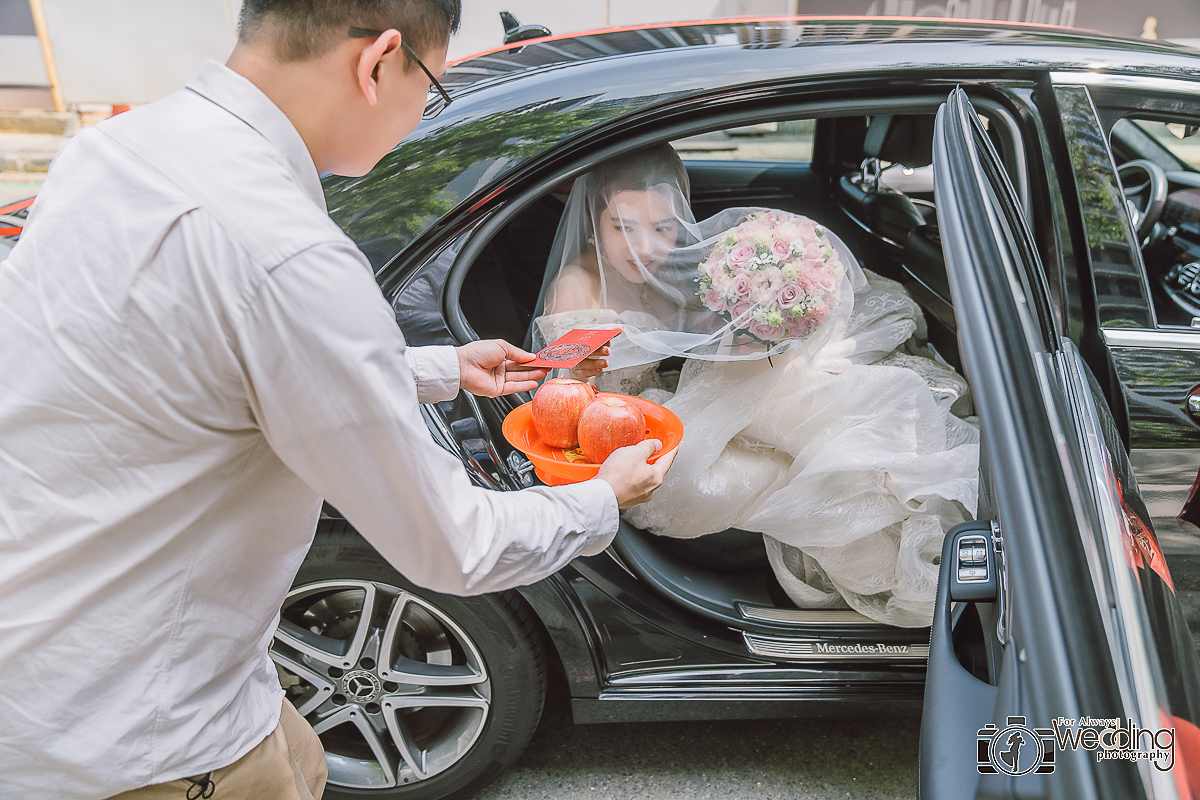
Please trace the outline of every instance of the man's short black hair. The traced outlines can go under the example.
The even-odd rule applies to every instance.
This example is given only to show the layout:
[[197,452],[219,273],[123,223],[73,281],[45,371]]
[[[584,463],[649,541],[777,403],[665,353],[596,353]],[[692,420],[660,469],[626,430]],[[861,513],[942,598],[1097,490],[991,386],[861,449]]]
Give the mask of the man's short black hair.
[[423,53],[433,46],[443,44],[458,27],[461,16],[461,0],[245,0],[241,14],[239,38],[250,42],[264,34],[272,37],[280,58],[285,61],[300,61],[322,56],[347,36],[349,26],[383,30],[394,28],[400,31],[404,41],[418,53]]

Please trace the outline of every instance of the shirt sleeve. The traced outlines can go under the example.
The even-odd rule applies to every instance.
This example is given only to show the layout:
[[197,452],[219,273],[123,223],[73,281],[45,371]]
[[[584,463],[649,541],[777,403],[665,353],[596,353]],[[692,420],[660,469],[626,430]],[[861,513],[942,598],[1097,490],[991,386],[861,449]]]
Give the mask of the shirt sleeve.
[[433,403],[452,399],[458,394],[460,387],[459,361],[453,346],[427,346],[425,347],[406,347],[405,353],[409,367],[415,379],[418,403]]
[[[576,556],[600,553],[614,538],[619,520],[616,498],[608,483],[596,479],[565,487],[535,487],[511,493],[474,487],[460,461],[434,442],[421,417],[413,365],[422,370],[428,399],[451,397],[449,356],[443,348],[415,348],[410,355],[393,315],[356,248],[348,242],[312,247],[277,266],[233,323],[251,409],[271,448],[294,473],[336,507],[387,560],[414,582],[435,590],[458,594],[485,593],[534,582],[555,572]],[[453,388],[457,394],[457,364],[455,356]]]

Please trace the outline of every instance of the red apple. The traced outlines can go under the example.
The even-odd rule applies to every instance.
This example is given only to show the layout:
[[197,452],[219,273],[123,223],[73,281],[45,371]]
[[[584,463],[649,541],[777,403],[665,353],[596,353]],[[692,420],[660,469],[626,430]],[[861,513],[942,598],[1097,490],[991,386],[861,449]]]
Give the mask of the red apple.
[[535,394],[532,406],[532,419],[536,430],[543,441],[552,447],[573,448],[579,444],[577,430],[582,411],[597,397],[593,385],[566,378],[555,378],[545,382]]
[[645,421],[643,412],[634,405],[619,398],[606,396],[597,398],[584,409],[578,424],[578,435],[580,450],[592,463],[601,463],[616,449],[638,443],[645,438]]

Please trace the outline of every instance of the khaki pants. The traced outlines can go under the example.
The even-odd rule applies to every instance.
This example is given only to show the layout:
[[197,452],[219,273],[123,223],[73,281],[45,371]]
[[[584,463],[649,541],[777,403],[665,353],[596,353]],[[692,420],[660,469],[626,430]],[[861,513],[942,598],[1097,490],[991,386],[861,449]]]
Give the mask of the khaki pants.
[[320,800],[326,783],[327,771],[323,747],[311,727],[289,702],[284,700],[278,726],[265,740],[236,762],[206,775],[146,787],[117,795],[109,800],[255,800]]

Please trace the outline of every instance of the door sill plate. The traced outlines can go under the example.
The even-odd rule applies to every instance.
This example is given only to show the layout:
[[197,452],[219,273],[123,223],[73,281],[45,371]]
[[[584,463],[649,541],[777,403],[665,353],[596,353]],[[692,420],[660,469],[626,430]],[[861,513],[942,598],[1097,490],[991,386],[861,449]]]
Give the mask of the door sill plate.
[[850,609],[792,609],[754,606],[738,602],[738,608],[743,618],[760,621],[797,625],[857,625],[887,627],[863,615]]
[[759,656],[796,661],[908,662],[923,662],[928,659],[929,645],[876,642],[771,637],[748,633],[742,633],[746,646],[751,653]]

